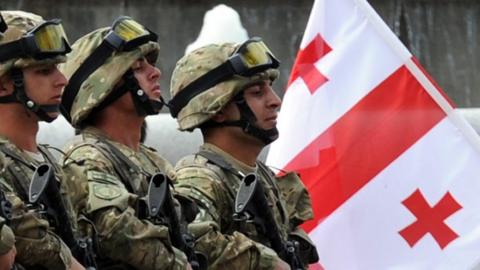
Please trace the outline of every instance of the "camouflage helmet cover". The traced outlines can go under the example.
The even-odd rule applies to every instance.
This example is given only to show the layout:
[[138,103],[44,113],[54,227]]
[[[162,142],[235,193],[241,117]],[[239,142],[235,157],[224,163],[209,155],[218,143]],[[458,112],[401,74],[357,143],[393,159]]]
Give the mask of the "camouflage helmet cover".
[[[125,73],[130,68],[135,61],[144,56],[149,63],[155,64],[158,54],[160,48],[158,43],[150,41],[130,51],[122,52],[115,52],[96,70],[81,84],[79,91],[73,102],[70,113],[72,126],[78,127],[82,120],[86,119],[93,109],[102,103],[102,102],[112,91]],[[96,30],[80,38],[72,46],[72,52],[68,54],[67,62],[61,65],[60,69],[69,80],[75,72],[101,43],[110,30],[110,26]]]
[[[276,69],[269,69],[264,72],[256,74],[250,77],[246,77],[235,75],[231,78],[216,85],[191,99],[187,105],[178,113],[177,120],[180,130],[185,130],[190,131],[207,121],[223,108],[227,104],[240,92],[253,83],[266,79],[275,80],[279,74]],[[172,98],[195,80],[228,60],[240,44],[225,43],[223,44],[211,44],[197,49],[181,58],[177,63],[172,75],[170,89]]]
[[[42,17],[34,14],[22,11],[0,11],[3,18],[8,27],[6,31],[0,37],[0,45],[14,41],[19,39],[28,32],[45,21]],[[60,55],[55,57],[40,60],[36,60],[32,58],[16,58],[0,63],[0,76],[5,74],[14,67],[21,68],[37,65],[48,64],[55,64],[65,62],[66,56]]]

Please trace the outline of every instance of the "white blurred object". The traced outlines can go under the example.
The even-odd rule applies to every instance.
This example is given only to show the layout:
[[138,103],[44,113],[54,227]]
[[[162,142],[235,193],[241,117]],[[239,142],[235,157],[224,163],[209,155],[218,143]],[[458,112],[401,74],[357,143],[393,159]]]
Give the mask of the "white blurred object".
[[186,47],[186,54],[202,46],[213,43],[226,43],[224,42],[240,43],[248,39],[248,33],[242,25],[238,12],[232,8],[221,3],[205,13],[203,25],[197,40]]
[[[202,136],[198,129],[193,132],[180,132],[177,128],[177,122],[168,114],[161,114],[147,117],[147,135],[145,145],[155,148],[159,154],[174,164],[178,160],[185,155],[193,153],[197,151],[202,142]],[[66,142],[74,136],[74,130],[62,115],[50,124],[43,122],[40,123],[40,130],[37,139],[39,143],[46,144],[62,149]]]

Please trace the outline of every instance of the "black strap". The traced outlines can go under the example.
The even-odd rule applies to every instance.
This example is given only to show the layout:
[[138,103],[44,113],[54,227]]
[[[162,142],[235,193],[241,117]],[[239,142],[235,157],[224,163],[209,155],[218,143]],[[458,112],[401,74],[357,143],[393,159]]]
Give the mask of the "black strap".
[[178,114],[188,103],[192,99],[196,96],[209,89],[219,83],[231,77],[234,73],[233,67],[229,61],[227,61],[200,77],[195,80],[178,93],[175,96],[168,104],[170,111],[171,115],[175,118]]
[[210,162],[220,167],[221,168],[230,172],[242,179],[245,175],[245,174],[238,170],[237,170],[221,156],[215,153],[208,151],[204,150],[200,150],[197,154],[204,157]]
[[71,108],[83,82],[108,59],[115,50],[105,39],[94,51],[81,65],[74,73],[69,81],[68,85],[65,88],[62,97],[62,101],[61,110],[62,114],[66,117],[69,122],[71,122],[71,118],[70,114]]
[[0,62],[4,62],[7,61],[11,59],[25,57],[27,56],[24,51],[24,43],[23,39],[19,39],[19,40],[14,41],[4,44],[0,46]]
[[112,162],[114,169],[119,176],[120,176],[122,181],[125,185],[127,189],[130,193],[134,193],[134,187],[130,180],[132,176],[128,169],[130,167],[126,166],[122,166],[123,162],[114,154],[113,154],[111,149],[107,145],[103,145],[101,143],[97,144],[92,144],[90,145],[96,148],[107,158]]
[[134,163],[124,154],[116,147],[109,142],[105,140],[101,139],[98,144],[93,144],[94,147],[101,151],[104,156],[110,159],[114,167],[114,169],[121,178],[122,182],[126,185],[129,192],[137,194],[138,192],[134,191],[133,178],[133,174],[142,174],[147,177],[151,177],[151,174],[147,172],[138,166]]
[[[241,171],[237,170],[221,156],[213,152],[204,150],[200,150],[197,154],[205,158],[211,163],[229,172],[230,172],[236,176],[241,180],[243,179],[245,175]],[[228,183],[225,186],[230,194],[230,195],[235,201],[236,193]]]
[[16,102],[18,101],[16,97],[12,94],[9,95],[0,97],[0,103],[9,103]]
[[51,122],[56,119],[51,117],[47,114],[50,112],[57,112],[59,107],[58,105],[39,105],[37,104],[27,96],[24,85],[23,72],[20,68],[12,68],[10,71],[10,75],[12,79],[14,86],[14,90],[12,94],[4,97],[0,97],[0,103],[8,103],[17,102],[23,105],[27,109],[37,115],[39,119],[47,122]]

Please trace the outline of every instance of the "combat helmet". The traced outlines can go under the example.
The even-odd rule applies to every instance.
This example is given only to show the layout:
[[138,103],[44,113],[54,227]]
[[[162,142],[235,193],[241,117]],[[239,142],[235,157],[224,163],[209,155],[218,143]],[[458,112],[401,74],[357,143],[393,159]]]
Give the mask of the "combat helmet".
[[241,44],[226,43],[222,44],[211,44],[197,49],[186,55],[179,60],[172,75],[170,88],[172,99],[169,103],[171,115],[177,119],[180,131],[191,131],[197,127],[220,125],[209,120],[231,101],[235,102],[239,108],[241,116],[240,120],[221,123],[221,125],[240,126],[246,133],[258,138],[267,145],[278,137],[278,130],[275,128],[268,130],[261,129],[255,124],[256,118],[243,96],[243,90],[254,83],[266,79],[273,81],[278,77],[279,62],[260,38],[255,37]]
[[65,61],[65,55],[71,50],[60,20],[57,19],[46,21],[41,17],[31,13],[20,11],[1,11],[0,13],[3,18],[0,23],[0,30],[2,33],[0,36],[0,77],[7,73],[14,82],[14,91],[11,95],[0,97],[0,103],[11,103],[15,102],[20,103],[29,110],[36,114],[42,120],[50,122],[56,119],[48,116],[48,112],[54,112],[58,111],[58,105],[47,105],[37,104],[26,95],[22,69],[26,67],[45,64],[57,64]]
[[[149,99],[146,93],[140,88],[131,68],[132,64],[141,57],[145,57],[150,64],[154,65],[158,57],[159,47],[157,40],[157,35],[129,17],[122,16],[114,21],[113,26],[98,29],[78,39],[72,46],[72,51],[68,56],[67,62],[60,67],[69,80],[62,97],[61,112],[74,127],[81,127],[82,122],[95,112],[101,110],[129,91],[132,95],[136,110],[139,115],[158,114],[164,102]],[[123,84],[119,84],[123,79]]]

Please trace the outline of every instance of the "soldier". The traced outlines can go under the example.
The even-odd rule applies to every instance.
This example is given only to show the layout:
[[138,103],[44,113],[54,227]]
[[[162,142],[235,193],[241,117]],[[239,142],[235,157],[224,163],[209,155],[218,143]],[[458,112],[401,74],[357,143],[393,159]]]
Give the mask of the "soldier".
[[[84,269],[72,255],[70,249],[60,237],[55,227],[67,225],[50,223],[47,219],[53,217],[45,215],[42,205],[29,205],[29,185],[36,169],[41,164],[45,163],[56,168],[55,173],[58,179],[62,176],[54,158],[45,146],[37,144],[36,138],[40,121],[52,122],[59,114],[58,107],[60,103],[62,89],[68,81],[57,68],[57,64],[63,61],[70,48],[62,26],[59,20],[44,21],[40,16],[20,11],[1,11],[7,28],[0,40],[0,149],[1,156],[0,187],[12,205],[12,217],[9,223],[16,236],[17,262],[29,269]],[[69,201],[63,200],[68,209]]]
[[159,49],[156,35],[129,17],[119,17],[111,27],[98,29],[82,37],[72,45],[72,51],[62,69],[70,81],[64,92],[62,103],[62,111],[71,124],[79,130],[79,134],[65,148],[67,153],[63,165],[64,171],[68,176],[67,185],[79,219],[91,220],[91,226],[81,225],[83,231],[97,231],[99,246],[99,267],[111,269],[191,269],[184,254],[170,243],[168,228],[151,222],[142,215],[142,202],[147,192],[150,177],[156,173],[162,172],[173,178],[174,174],[173,167],[152,149],[141,144],[142,124],[146,116],[157,114],[163,105],[159,83],[160,71],[155,65]]
[[14,262],[16,253],[15,242],[15,237],[12,230],[5,224],[6,220],[2,217],[0,217],[0,270],[8,270],[12,269]]
[[197,127],[201,130],[204,142],[198,153],[183,158],[176,164],[177,181],[175,185],[177,191],[194,199],[201,210],[191,227],[197,238],[196,249],[209,255],[209,265],[211,269],[225,269],[230,266],[234,269],[289,269],[288,265],[272,250],[266,232],[260,232],[253,225],[235,221],[232,217],[236,195],[243,177],[250,173],[254,173],[263,185],[272,212],[283,239],[296,240],[299,244],[301,258],[304,264],[316,262],[318,258],[315,248],[305,232],[297,226],[313,217],[309,195],[296,174],[290,173],[282,177],[276,177],[268,167],[257,159],[263,148],[277,138],[276,120],[281,101],[272,89],[271,85],[278,75],[278,61],[259,38],[253,38],[242,44],[233,44],[209,45],[195,50],[178,61],[171,80],[171,93],[173,98],[169,103],[172,116],[176,118],[181,131],[191,131]]

